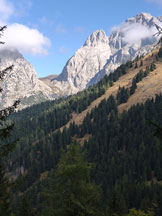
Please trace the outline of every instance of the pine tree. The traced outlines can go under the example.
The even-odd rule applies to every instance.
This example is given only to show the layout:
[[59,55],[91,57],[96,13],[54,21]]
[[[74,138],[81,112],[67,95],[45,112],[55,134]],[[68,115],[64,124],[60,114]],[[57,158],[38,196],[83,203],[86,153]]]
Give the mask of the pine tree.
[[135,68],[134,66],[135,69],[138,68],[138,64],[139,63],[135,62]]
[[156,66],[153,62],[150,67],[150,71],[154,71],[152,70],[156,69]]
[[38,216],[38,215],[35,209],[32,209],[30,205],[26,196],[23,196],[21,200],[21,202],[18,208],[18,216]]
[[134,209],[130,209],[129,212],[130,213],[126,216],[154,216],[155,215],[153,211],[149,210],[146,212],[145,212],[141,210],[137,210],[133,208]]
[[141,60],[140,62],[140,66],[143,66],[143,61]]
[[162,58],[162,48],[161,46],[158,53],[158,57],[161,58]]
[[[13,149],[15,145],[15,142],[9,143],[8,144],[8,139],[14,126],[14,123],[12,123],[6,120],[7,116],[9,116],[15,109],[19,103],[19,101],[15,101],[13,105],[13,106],[0,110],[0,215],[3,216],[7,216],[11,215],[10,202],[10,187],[11,185],[7,176],[6,175],[6,170],[4,164],[4,159]],[[4,80],[6,73],[7,73],[12,70],[13,66],[13,65],[10,66],[0,71],[0,80],[1,82]],[[2,26],[4,27],[0,27],[0,36],[2,36],[4,31],[6,28],[6,26]],[[4,91],[2,90],[4,89],[0,88],[0,92]],[[4,44],[4,42],[0,42],[0,44]]]
[[67,152],[62,152],[62,154],[52,181],[50,190],[45,192],[45,195],[47,203],[47,208],[43,215],[70,216],[74,216],[78,215],[85,216],[90,216],[101,215],[101,212],[99,215],[100,202],[101,188],[90,181],[90,172],[92,168],[92,164],[88,163],[85,159],[85,153],[81,149],[79,145],[73,144],[68,147]]
[[124,207],[121,203],[121,201],[117,195],[117,192],[115,191],[113,191],[111,195],[111,196],[108,207],[108,215],[111,216],[121,216],[125,215],[125,205]]

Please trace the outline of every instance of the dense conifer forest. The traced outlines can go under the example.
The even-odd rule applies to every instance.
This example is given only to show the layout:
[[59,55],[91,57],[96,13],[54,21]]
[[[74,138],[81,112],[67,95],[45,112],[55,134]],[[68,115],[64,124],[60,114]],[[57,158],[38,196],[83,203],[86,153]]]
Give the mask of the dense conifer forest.
[[[19,187],[12,190],[12,210],[15,215],[23,215],[27,208],[28,210],[27,215],[115,215],[127,215],[131,216],[136,215],[162,215],[162,149],[161,151],[162,140],[155,136],[155,128],[152,123],[162,126],[162,95],[156,95],[154,99],[149,99],[143,104],[139,104],[132,106],[128,111],[118,112],[118,105],[126,102],[131,95],[136,91],[137,84],[153,70],[155,69],[157,60],[161,59],[161,48],[158,55],[154,57],[155,62],[148,67],[144,71],[139,68],[139,73],[134,77],[130,88],[119,88],[116,99],[112,94],[108,99],[102,100],[100,104],[89,112],[81,125],[76,125],[73,121],[68,128],[59,129],[63,126],[70,120],[73,112],[80,113],[93,101],[100,96],[117,81],[119,77],[127,73],[128,69],[138,67],[139,57],[132,62],[128,62],[120,67],[108,76],[105,76],[100,82],[76,95],[36,105],[16,113],[9,118],[16,122],[11,141],[19,139],[14,150],[5,161],[7,168],[8,175],[20,181]],[[66,181],[77,169],[81,171],[79,173],[81,181],[74,175],[74,183],[76,180],[77,189],[80,194],[80,198],[70,192],[75,189]],[[64,205],[68,198],[62,195],[65,190],[70,199],[74,210],[76,206],[80,209],[79,212],[65,213],[67,205],[65,205],[61,209],[60,199],[64,200]],[[88,198],[85,203],[83,197],[87,196],[86,189],[95,203],[88,202]],[[72,164],[76,165],[76,169],[73,170]],[[143,65],[141,57],[139,66]],[[65,176],[61,170],[64,166]],[[65,164],[68,164],[69,170],[67,170]],[[58,202],[55,206],[55,198]],[[58,190],[60,186],[60,195]],[[61,187],[61,179],[63,180]]]

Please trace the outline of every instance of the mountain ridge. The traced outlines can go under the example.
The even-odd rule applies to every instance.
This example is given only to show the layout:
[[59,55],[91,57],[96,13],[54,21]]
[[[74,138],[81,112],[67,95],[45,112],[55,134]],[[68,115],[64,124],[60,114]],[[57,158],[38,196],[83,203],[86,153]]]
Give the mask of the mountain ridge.
[[[156,38],[152,37],[152,33],[155,23],[161,22],[161,17],[156,18],[151,15],[147,13],[141,13],[133,17],[128,19],[120,26],[113,30],[109,38],[103,30],[98,30],[92,33],[87,39],[83,46],[79,49],[76,52],[67,62],[61,74],[57,78],[52,81],[52,84],[55,85],[59,88],[63,88],[67,95],[76,93],[81,90],[99,81],[104,75],[114,71],[120,64],[124,63],[129,60],[136,57],[138,55],[144,55],[149,52],[155,47],[151,46],[156,43]],[[134,26],[139,30],[141,29],[143,35],[140,40],[134,41],[130,43],[125,41],[127,36],[132,31]],[[150,34],[149,37],[146,36],[150,29]]]
[[[70,127],[70,124],[74,122],[77,126],[83,123],[84,119],[88,113],[89,113],[100,104],[102,100],[106,100],[112,95],[116,98],[118,90],[119,90],[119,86],[121,87],[130,88],[133,79],[136,74],[141,70],[145,70],[146,67],[150,67],[151,64],[155,62],[156,57],[159,50],[160,49],[156,48],[150,53],[149,53],[141,59],[136,62],[139,66],[142,59],[142,66],[140,66],[136,68],[130,68],[127,73],[127,74],[121,76],[118,81],[116,81],[112,87],[108,88],[104,94],[100,97],[99,97],[95,100],[84,110],[80,113],[78,114],[74,112],[72,115],[72,119],[64,126],[61,127],[61,131],[66,127]],[[160,88],[162,80],[162,62],[160,61],[156,61],[157,68],[153,71],[146,77],[140,82],[137,84],[137,88],[136,92],[132,95],[130,97],[126,103],[121,103],[118,107],[120,113],[131,108],[131,106],[138,104],[143,103],[148,99],[154,98],[154,97],[162,92],[161,88]]]
[[[27,62],[24,58],[16,49],[0,50],[0,59],[1,57],[0,70],[7,66],[14,64],[14,68],[12,72],[7,75],[3,83],[3,87],[4,91],[2,92],[1,103],[5,106],[9,106],[13,101],[19,98],[22,102],[20,106],[21,109],[46,100],[53,100],[59,97],[74,94],[85,89],[101,80],[104,76],[109,74],[122,64],[138,56],[145,55],[153,49],[157,39],[153,37],[153,33],[155,30],[154,23],[162,23],[162,15],[156,18],[147,13],[141,13],[133,17],[128,19],[119,26],[113,28],[110,36],[107,36],[104,30],[96,30],[88,37],[82,47],[77,50],[74,54],[67,62],[63,69],[62,73],[57,77],[39,80],[35,71],[31,64]],[[135,30],[140,33],[138,36]]]
[[1,108],[9,106],[14,102],[12,101],[19,99],[21,102],[20,106],[19,104],[19,109],[21,109],[31,105],[55,98],[54,94],[54,90],[51,87],[39,80],[35,70],[31,64],[27,61],[25,59],[16,49],[1,49],[0,52],[0,58],[1,60],[0,65],[0,69],[2,70],[7,67],[13,65],[13,69],[7,73],[3,82],[2,81],[2,86],[3,90],[1,94],[0,103],[1,101]]

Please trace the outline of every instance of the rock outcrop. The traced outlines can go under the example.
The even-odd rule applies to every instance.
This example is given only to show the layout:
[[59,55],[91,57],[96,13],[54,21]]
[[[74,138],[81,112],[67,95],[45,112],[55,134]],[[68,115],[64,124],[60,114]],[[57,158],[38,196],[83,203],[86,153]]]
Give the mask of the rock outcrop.
[[31,64],[25,60],[25,58],[15,49],[7,49],[3,50],[0,50],[0,58],[1,60],[0,65],[0,69],[2,70],[7,67],[13,65],[13,70],[9,71],[6,75],[4,80],[1,84],[3,90],[1,94],[0,100],[1,108],[4,107],[10,106],[13,102],[14,100],[19,99],[21,100],[21,104],[20,104],[19,108],[24,108],[31,105],[47,100],[54,98],[58,93],[57,91],[55,95],[54,90],[44,83],[38,79],[36,72]]

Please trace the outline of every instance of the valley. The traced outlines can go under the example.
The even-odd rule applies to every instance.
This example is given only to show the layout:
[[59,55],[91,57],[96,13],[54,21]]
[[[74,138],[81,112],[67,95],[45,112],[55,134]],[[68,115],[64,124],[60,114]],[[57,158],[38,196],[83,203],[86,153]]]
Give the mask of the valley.
[[[53,180],[51,177],[55,171],[60,155],[60,151],[72,143],[79,142],[83,149],[87,151],[87,160],[96,164],[95,172],[93,174],[93,178],[96,183],[102,185],[102,189],[105,191],[104,195],[105,199],[111,196],[116,184],[118,188],[118,198],[124,200],[126,208],[144,208],[142,203],[146,201],[148,192],[155,195],[150,197],[146,209],[153,203],[153,196],[157,197],[158,212],[161,213],[161,185],[157,183],[162,180],[162,171],[159,164],[161,164],[161,154],[159,150],[160,141],[152,135],[155,128],[148,124],[148,120],[153,120],[160,125],[162,124],[161,111],[161,95],[156,95],[161,93],[160,85],[162,72],[161,67],[161,58],[157,58],[160,49],[156,49],[152,53],[121,66],[112,74],[103,78],[99,83],[88,89],[75,95],[65,98],[59,99],[54,102],[46,102],[27,109],[16,114],[12,117],[16,122],[15,134],[14,138],[21,137],[12,156],[12,163],[7,167],[12,175],[16,172],[16,176],[29,176],[26,184],[20,190],[29,197],[30,203],[33,207],[44,205],[38,200],[42,190],[48,186],[48,182]],[[153,61],[156,66],[154,70],[150,72],[138,82],[135,91],[128,99],[126,103],[117,104],[117,95],[120,87],[130,88],[132,84],[132,79],[138,74],[141,69],[150,68]],[[104,90],[101,95],[96,93],[92,98],[97,89]],[[137,201],[136,198],[141,192],[144,196]],[[83,105],[88,98],[91,100]],[[153,183],[148,185],[148,181]],[[106,206],[106,201],[102,203]],[[146,89],[145,93],[142,89]],[[14,198],[13,202],[17,202]],[[131,196],[136,192],[136,195]],[[32,114],[36,112],[35,116]],[[132,192],[133,187],[135,191]]]

